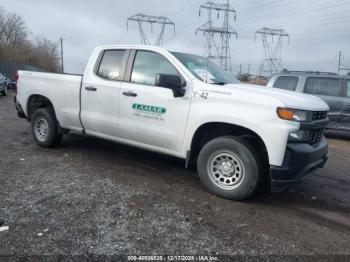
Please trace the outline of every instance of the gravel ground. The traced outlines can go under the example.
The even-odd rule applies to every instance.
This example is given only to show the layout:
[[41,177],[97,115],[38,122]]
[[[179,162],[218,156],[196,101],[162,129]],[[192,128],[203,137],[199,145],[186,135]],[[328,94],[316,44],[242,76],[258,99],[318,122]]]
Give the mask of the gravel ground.
[[183,161],[106,141],[72,134],[65,136],[62,146],[54,149],[42,149],[33,143],[28,122],[17,118],[13,103],[13,95],[0,98],[0,218],[9,229],[0,233],[0,255],[5,256],[105,254],[110,255],[127,254],[152,255],[161,254],[188,255],[201,254],[254,255],[350,255],[350,139],[345,136],[330,138],[330,160],[324,169],[320,170],[301,184],[295,186],[286,192],[272,195],[261,192],[247,202],[239,203],[219,198],[205,191],[193,171],[185,169]]

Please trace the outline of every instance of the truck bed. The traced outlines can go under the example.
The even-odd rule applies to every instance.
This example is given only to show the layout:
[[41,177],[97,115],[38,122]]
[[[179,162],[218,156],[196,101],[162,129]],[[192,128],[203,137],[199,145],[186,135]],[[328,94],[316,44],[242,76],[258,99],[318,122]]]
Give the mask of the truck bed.
[[80,91],[82,79],[82,75],[47,73],[27,71],[19,71],[18,74],[19,78],[18,83],[18,90],[17,99],[23,107],[24,112],[27,116],[27,104],[31,96],[39,94],[48,98],[52,103],[56,111],[55,113],[60,124],[64,128],[76,130],[81,128],[79,117],[80,103]]

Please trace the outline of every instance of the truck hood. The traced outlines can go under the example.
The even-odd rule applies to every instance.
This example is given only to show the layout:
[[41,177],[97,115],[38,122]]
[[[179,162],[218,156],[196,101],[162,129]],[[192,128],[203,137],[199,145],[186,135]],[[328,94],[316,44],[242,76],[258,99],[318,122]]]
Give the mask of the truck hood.
[[243,84],[232,84],[223,86],[223,89],[228,91],[228,88],[233,94],[235,91],[251,94],[253,98],[253,96],[257,94],[265,96],[272,97],[279,100],[284,104],[286,108],[305,110],[316,111],[328,111],[329,109],[328,105],[324,101],[317,97],[310,95],[301,93],[263,86]]

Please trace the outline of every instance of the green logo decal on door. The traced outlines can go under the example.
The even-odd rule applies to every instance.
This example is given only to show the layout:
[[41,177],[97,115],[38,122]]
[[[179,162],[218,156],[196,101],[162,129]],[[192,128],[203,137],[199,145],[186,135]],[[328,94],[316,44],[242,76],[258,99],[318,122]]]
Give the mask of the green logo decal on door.
[[152,106],[148,105],[137,104],[133,104],[133,109],[140,111],[147,112],[151,113],[164,114],[166,113],[166,109],[161,107]]

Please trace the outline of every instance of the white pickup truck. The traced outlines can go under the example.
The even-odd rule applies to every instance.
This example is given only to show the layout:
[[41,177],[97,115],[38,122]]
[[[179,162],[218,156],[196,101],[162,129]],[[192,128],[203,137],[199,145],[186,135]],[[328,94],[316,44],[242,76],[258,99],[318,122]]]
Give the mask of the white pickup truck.
[[102,46],[94,49],[83,76],[22,71],[18,71],[16,106],[19,116],[31,122],[32,133],[35,141],[39,146],[46,147],[56,146],[61,142],[63,134],[73,131],[178,157],[186,160],[186,167],[192,163],[196,163],[200,180],[208,190],[220,196],[235,200],[242,200],[252,195],[262,181],[268,181],[272,192],[280,191],[292,184],[298,182],[318,168],[324,167],[328,156],[328,144],[322,132],[328,121],[327,112],[330,108],[320,99],[309,95],[257,86],[243,85],[231,75],[206,58],[190,54],[171,52],[160,48],[147,46]]

